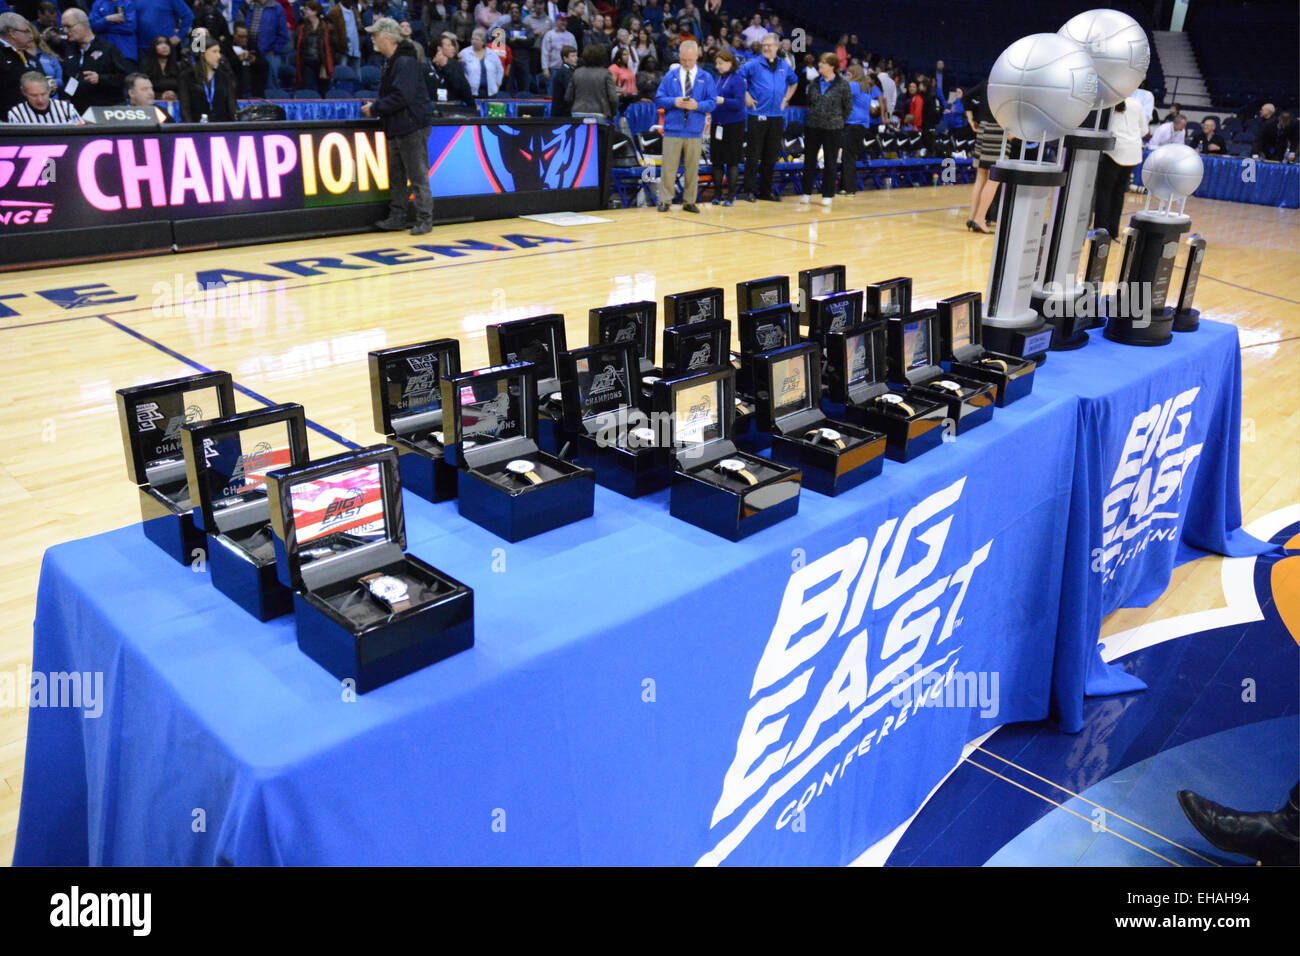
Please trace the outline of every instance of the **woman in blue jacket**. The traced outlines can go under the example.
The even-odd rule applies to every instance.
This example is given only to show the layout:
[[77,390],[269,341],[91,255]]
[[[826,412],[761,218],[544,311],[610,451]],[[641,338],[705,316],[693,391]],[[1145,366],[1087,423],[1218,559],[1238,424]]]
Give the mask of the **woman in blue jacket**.
[[[724,48],[715,55],[714,64],[718,74],[716,105],[712,118],[713,122],[710,147],[710,158],[713,171],[714,193],[713,204],[733,205],[739,182],[739,170],[743,155],[746,115],[744,99],[747,87],[744,79],[739,75],[737,59],[730,49]],[[725,198],[722,190],[723,172],[726,182]]]
[[879,92],[871,80],[866,77],[861,68],[855,64],[848,69],[849,84],[852,93],[853,105],[845,126],[841,174],[840,192],[849,196],[855,195],[857,190],[857,163],[864,149],[867,129],[872,123],[871,105],[878,100]]

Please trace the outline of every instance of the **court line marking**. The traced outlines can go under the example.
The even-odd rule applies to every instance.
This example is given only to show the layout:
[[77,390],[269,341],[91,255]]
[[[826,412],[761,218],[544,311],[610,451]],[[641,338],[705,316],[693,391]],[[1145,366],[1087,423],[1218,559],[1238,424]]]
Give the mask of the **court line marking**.
[[[385,272],[378,266],[373,269],[359,269],[348,275],[329,275],[314,277],[317,281],[287,284],[292,277],[276,278],[272,286],[257,293],[263,295],[273,292],[277,293],[383,276],[407,275],[456,267],[516,260],[522,258],[568,252],[601,250],[628,245],[635,245],[731,234],[739,232],[752,232],[760,236],[756,229],[787,228],[804,224],[800,223],[755,227],[751,229],[743,229],[716,224],[678,219],[672,221],[711,227],[714,231],[695,234],[689,236],[673,235],[658,237],[646,237],[601,244],[588,245],[579,243],[562,249],[547,249],[541,252],[534,247],[512,250],[518,254],[479,259],[470,257],[464,260],[426,265],[407,263],[418,268],[389,267]],[[131,308],[110,311],[104,313],[9,326],[0,327],[0,331],[54,322],[100,318],[105,315],[114,316],[128,315],[153,309],[153,305],[142,305]],[[831,222],[892,217],[964,208],[964,206],[953,206],[940,209],[906,210],[815,220],[819,222]],[[179,303],[172,303],[170,308],[177,309],[207,300],[186,299]],[[761,236],[770,239],[808,243],[791,237]],[[341,258],[352,253],[340,253],[337,257]],[[228,247],[244,249],[256,247]],[[167,261],[174,261],[181,256],[177,256]],[[313,255],[302,258],[320,258]],[[398,247],[405,250],[412,246]],[[296,241],[320,241],[316,240],[292,240]],[[184,270],[176,270],[184,275]]]
[[[213,372],[213,369],[170,348],[142,333],[105,315],[97,315],[86,318],[97,318],[154,348],[201,372]],[[331,430],[308,418],[306,422],[307,426],[348,449],[356,450],[362,447]],[[268,407],[279,404],[235,381],[233,385],[236,390]]]
[[[965,762],[1053,805],[1060,809],[1077,817],[1092,826],[1096,826],[1096,821],[1087,818],[1060,803],[984,766],[977,763],[967,757]],[[1153,855],[1175,867],[1182,868],[1182,865],[1127,837],[1102,825],[1099,830],[1115,836]]]
[[1099,809],[1184,851],[1215,866],[1222,866],[1219,862],[1205,856],[1136,822],[1061,785],[991,751],[979,745],[976,750],[1001,761],[1018,770]]
[[1215,277],[1202,272],[1201,277],[1241,290],[1276,299],[1292,304],[1300,305],[1300,300],[1291,299],[1275,294],[1264,292],[1258,289],[1237,284],[1230,281]]

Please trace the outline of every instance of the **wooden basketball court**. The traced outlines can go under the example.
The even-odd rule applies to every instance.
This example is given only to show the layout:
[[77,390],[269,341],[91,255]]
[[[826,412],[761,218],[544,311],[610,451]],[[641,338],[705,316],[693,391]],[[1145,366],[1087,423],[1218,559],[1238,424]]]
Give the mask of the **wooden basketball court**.
[[[0,274],[0,366],[5,384],[0,410],[0,502],[4,535],[0,556],[0,676],[29,669],[37,581],[44,550],[59,542],[103,532],[139,520],[136,494],[126,474],[113,392],[120,387],[219,368],[234,375],[240,411],[268,402],[300,401],[312,423],[309,448],[315,458],[380,440],[371,423],[367,354],[372,349],[452,335],[461,341],[464,368],[487,365],[485,325],[551,311],[567,315],[570,347],[585,345],[588,308],[710,285],[727,289],[727,316],[733,316],[736,281],[838,262],[847,265],[850,288],[898,275],[912,276],[916,305],[986,286],[994,237],[967,232],[968,185],[868,192],[803,211],[793,202],[703,206],[701,216],[636,208],[602,213],[610,223],[563,227],[516,219],[439,227],[426,237],[376,233]],[[1192,198],[1186,209],[1209,244],[1196,302],[1205,317],[1239,326],[1244,380],[1241,492],[1245,521],[1300,501],[1300,233],[1298,212]],[[16,835],[26,735],[25,689],[14,702],[0,697],[0,861],[11,860]],[[1104,634],[1222,603],[1218,557],[1179,568],[1167,593],[1150,608],[1118,612],[1107,620]],[[113,234],[104,232],[102,253],[112,254]],[[223,280],[235,284],[205,291],[200,284]]]

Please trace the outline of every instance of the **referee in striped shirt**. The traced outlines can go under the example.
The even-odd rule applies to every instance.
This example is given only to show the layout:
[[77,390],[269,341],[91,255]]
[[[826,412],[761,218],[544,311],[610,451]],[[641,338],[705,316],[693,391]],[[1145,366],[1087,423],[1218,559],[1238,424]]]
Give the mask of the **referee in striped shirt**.
[[34,125],[81,125],[84,121],[72,104],[68,101],[52,99],[49,79],[44,73],[33,71],[22,74],[19,83],[26,101],[11,108],[8,113],[9,124]]

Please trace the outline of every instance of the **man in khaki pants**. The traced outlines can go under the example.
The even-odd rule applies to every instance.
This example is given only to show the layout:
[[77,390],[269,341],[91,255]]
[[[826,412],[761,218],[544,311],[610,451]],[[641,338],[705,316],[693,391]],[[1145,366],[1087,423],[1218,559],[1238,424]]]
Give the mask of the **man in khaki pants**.
[[663,147],[658,212],[667,212],[673,199],[677,169],[680,162],[685,163],[685,184],[683,196],[683,211],[697,213],[698,170],[701,154],[706,114],[711,113],[717,105],[714,81],[710,74],[698,67],[699,47],[694,41],[686,41],[679,46],[679,63],[671,67],[658,88],[655,98],[656,106],[664,110]]

